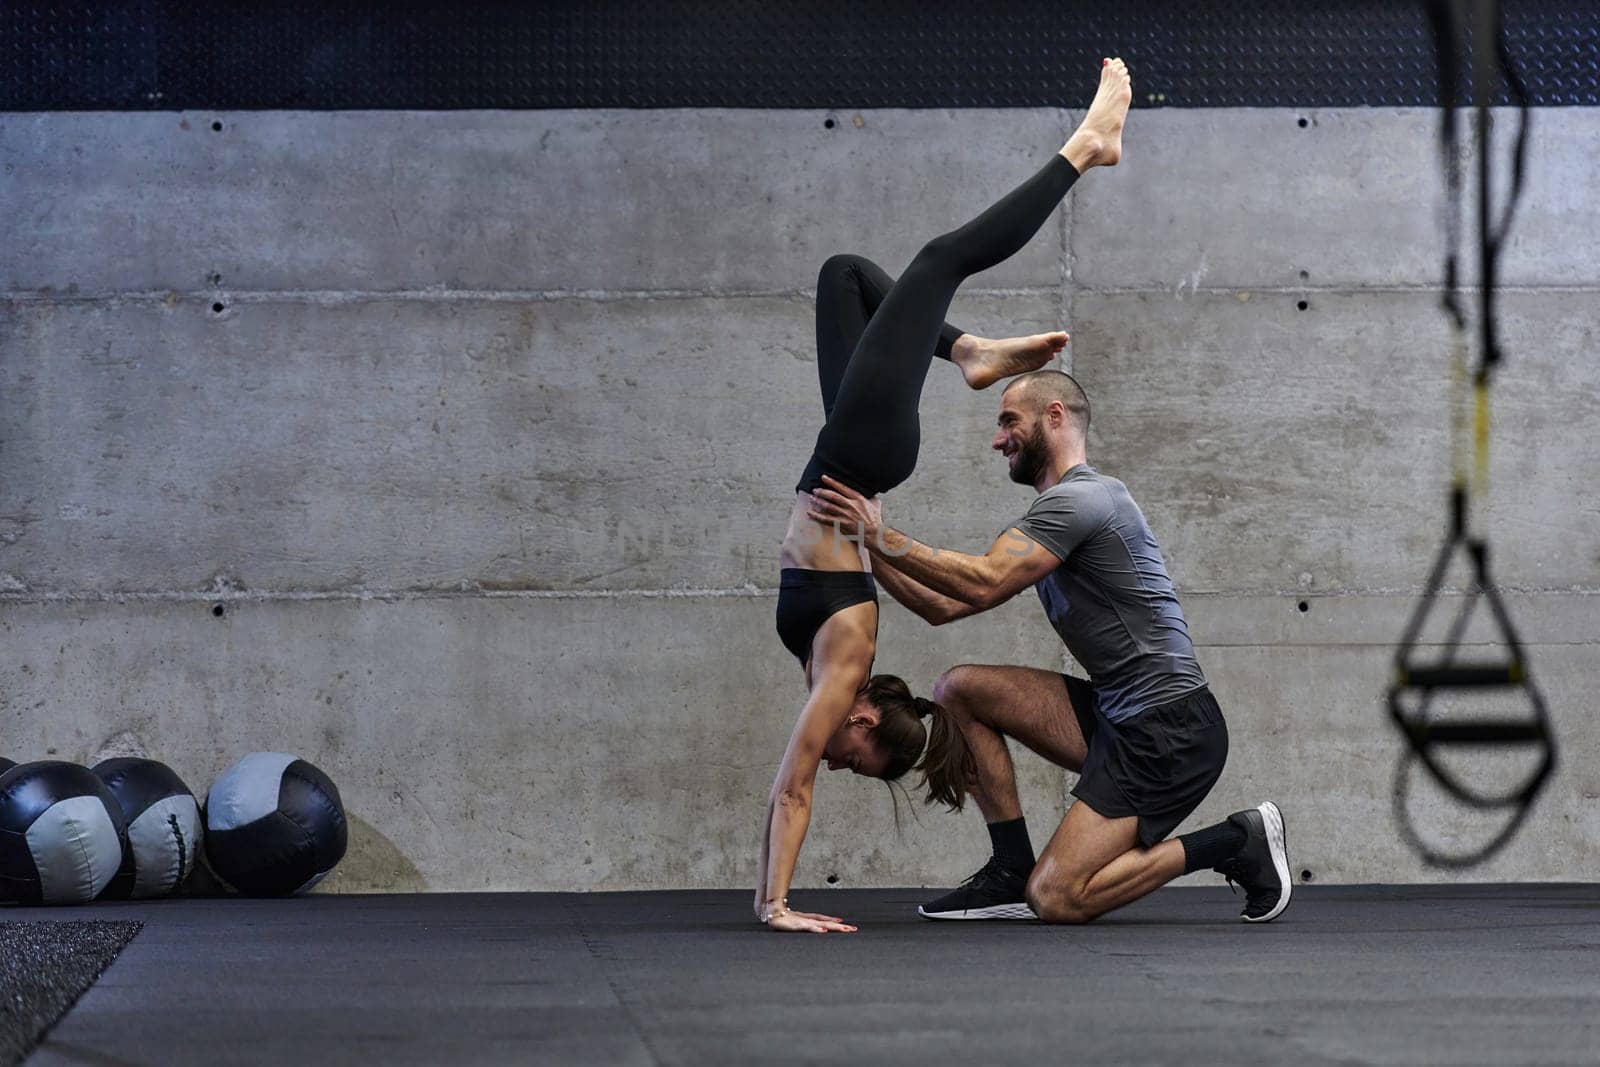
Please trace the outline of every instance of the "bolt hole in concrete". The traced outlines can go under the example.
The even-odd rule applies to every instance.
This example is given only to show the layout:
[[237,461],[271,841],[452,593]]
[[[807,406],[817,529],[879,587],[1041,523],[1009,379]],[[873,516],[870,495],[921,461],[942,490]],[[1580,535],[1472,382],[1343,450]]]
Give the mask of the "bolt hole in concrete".
[[224,616],[226,611],[225,606],[219,603],[214,605],[211,610],[214,616],[220,618]]
[[1300,600],[1297,605],[1298,611],[1302,613],[1307,613],[1309,610],[1309,602],[1305,600]]
[[1297,309],[1303,311],[1308,309],[1309,305],[1308,301],[1304,300],[1297,301]]
[[1300,117],[1297,121],[1297,126],[1303,129],[1308,127],[1310,123],[1308,119],[1304,117]]
[[831,130],[835,128],[836,124],[836,120],[831,117],[825,119],[823,128]]
[[836,874],[831,874],[826,877],[827,884],[832,885],[837,885],[840,880],[839,876]]
[[1314,881],[1314,873],[1309,869],[1303,869],[1300,873],[1301,879],[1303,883],[1310,883]]
[[221,121],[214,121],[211,125],[212,130],[215,132],[219,132],[223,129],[223,125]]
[[1299,270],[1299,276],[1301,280],[1309,280],[1309,272],[1305,270]]
[[225,306],[222,302],[217,302],[212,305],[213,313],[220,314],[225,310]]

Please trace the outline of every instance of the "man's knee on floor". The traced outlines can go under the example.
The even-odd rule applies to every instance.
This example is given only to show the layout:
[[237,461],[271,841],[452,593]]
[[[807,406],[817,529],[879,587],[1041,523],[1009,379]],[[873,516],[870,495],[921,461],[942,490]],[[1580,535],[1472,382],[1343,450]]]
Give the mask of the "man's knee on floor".
[[1090,908],[1082,886],[1054,876],[1047,861],[1041,861],[1035,868],[1028,881],[1025,891],[1026,900],[1038,918],[1046,923],[1080,924],[1088,922],[1097,916]]

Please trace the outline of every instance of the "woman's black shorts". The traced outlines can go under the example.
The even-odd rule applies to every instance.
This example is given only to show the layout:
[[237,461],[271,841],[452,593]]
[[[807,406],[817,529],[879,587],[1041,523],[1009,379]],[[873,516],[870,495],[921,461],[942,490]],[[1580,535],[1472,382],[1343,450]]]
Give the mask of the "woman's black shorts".
[[1101,713],[1092,686],[1084,680],[1062,675],[1087,747],[1087,756],[1073,794],[1107,819],[1137,816],[1139,841],[1148,848],[1165,839],[1204,799],[1222,773],[1228,750],[1227,728],[1218,704],[1207,687],[1202,687],[1174,701],[1152,707],[1131,718],[1113,724]]
[[784,567],[780,573],[780,586],[776,614],[776,629],[784,644],[799,660],[803,668],[809,660],[813,638],[830,616],[851,606],[877,599],[875,582],[870,573],[859,571],[826,571]]

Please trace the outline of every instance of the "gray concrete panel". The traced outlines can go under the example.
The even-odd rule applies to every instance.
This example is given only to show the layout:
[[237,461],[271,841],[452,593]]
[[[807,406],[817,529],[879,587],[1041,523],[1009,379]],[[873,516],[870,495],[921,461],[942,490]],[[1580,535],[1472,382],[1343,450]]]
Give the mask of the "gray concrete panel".
[[[752,878],[761,804],[804,693],[797,669],[771,633],[771,597],[476,598],[234,603],[220,620],[203,604],[8,604],[0,618],[16,653],[0,670],[0,726],[18,757],[52,754],[83,760],[109,735],[130,732],[201,788],[243,752],[282,746],[324,766],[339,785],[353,821],[350,854],[326,885],[335,892],[387,889],[595,888],[741,885]],[[1409,602],[1403,597],[1324,597],[1303,616],[1283,598],[1186,597],[1201,662],[1229,718],[1233,752],[1221,783],[1181,830],[1194,829],[1270,796],[1290,818],[1294,864],[1323,882],[1438,880],[1400,847],[1389,809],[1389,784],[1401,749],[1381,707],[1393,643]],[[1592,810],[1600,783],[1581,755],[1600,743],[1587,714],[1586,651],[1597,640],[1585,597],[1544,594],[1511,602],[1568,756],[1526,830],[1501,858],[1464,878],[1587,878],[1599,876],[1600,820]],[[946,884],[965,876],[988,852],[979,815],[901,805],[901,833],[885,785],[841,772],[820,775],[813,823],[796,885]],[[876,669],[900,674],[925,695],[942,669],[965,660],[1054,668],[1060,649],[1029,595],[992,615],[933,630],[887,605]],[[1071,776],[1014,747],[1035,845],[1049,840]],[[1420,789],[1424,825],[1468,842],[1485,822]],[[1299,641],[1277,626],[1286,613],[1322,629]]]
[[[1420,600],[1416,595],[1286,593],[1270,595],[1183,593],[1182,602],[1194,639],[1212,647],[1254,646],[1316,648],[1340,645],[1393,646]],[[1505,591],[1501,598],[1523,641],[1535,645],[1600,643],[1600,596],[1593,592],[1523,593]],[[1441,645],[1450,619],[1467,604],[1468,596],[1456,592],[1438,597],[1433,610],[1442,626],[1425,625],[1421,641],[1432,646]],[[1500,644],[1488,622],[1474,616],[1465,633],[1466,643],[1479,645]]]
[[[1090,288],[1151,288],[1182,292],[1198,288],[1392,286],[1439,285],[1443,276],[1443,183],[1438,162],[1438,113],[1428,109],[1362,109],[1347,110],[1225,109],[1137,111],[1127,124],[1124,164],[1076,192],[1070,234],[1074,282]],[[1589,178],[1600,166],[1600,114],[1589,108],[1538,108],[1530,134],[1526,190],[1500,276],[1507,285],[1593,285],[1600,281],[1600,256],[1578,234],[1600,231],[1600,205]],[[1496,111],[1496,187],[1503,194],[1509,185],[1511,111]],[[1463,152],[1468,178],[1475,181],[1475,154]],[[1463,264],[1468,279],[1478,276],[1471,253]],[[1475,226],[1475,200],[1469,199],[1465,224]]]
[[[0,496],[0,584],[32,591],[199,589],[214,583],[253,589],[564,588],[591,589],[774,587],[778,544],[822,415],[816,375],[812,300],[795,298],[245,303],[219,314],[197,302],[0,303],[0,429],[9,467]],[[932,368],[924,398],[921,467],[888,507],[909,529],[971,548],[982,547],[1032,499],[987,451],[999,393],[973,394],[943,362]],[[1053,329],[1062,324],[1054,296],[959,297],[951,317],[974,332],[1003,335]]]
[[[1424,866],[1400,841],[1394,814],[1394,782],[1404,745],[1389,719],[1383,696],[1391,674],[1392,644],[1199,647],[1199,658],[1229,722],[1231,747],[1228,767],[1212,794],[1187,825],[1192,828],[1269,798],[1284,810],[1289,835],[1290,860],[1297,882],[1305,870],[1324,883],[1517,880],[1593,880],[1600,877],[1600,815],[1593,798],[1600,794],[1600,776],[1586,755],[1600,745],[1600,730],[1588,712],[1587,647],[1571,644],[1533,645],[1526,650],[1551,712],[1564,758],[1518,836],[1495,859],[1463,873]],[[1464,852],[1494,836],[1512,811],[1473,812],[1446,796],[1420,771],[1413,771],[1411,811],[1428,840]],[[1533,749],[1508,754],[1448,752],[1442,758],[1474,787],[1487,791],[1511,785],[1535,769],[1539,753]],[[1507,715],[1529,715],[1527,702],[1514,694],[1496,694],[1491,708]],[[1476,704],[1463,710],[1477,715],[1492,705]]]
[[[1064,111],[1005,110],[840,112],[829,130],[820,111],[605,111],[122,113],[17,114],[0,116],[0,216],[8,220],[8,239],[0,249],[0,289],[91,293],[157,290],[632,290],[757,291],[811,287],[821,262],[833,252],[860,251],[897,274],[925,240],[963,223],[1050,158],[1075,121]],[[1058,285],[1063,247],[1060,229],[1051,224],[1026,251],[984,276],[984,284],[1009,287]]]
[[[1402,590],[1420,587],[1447,526],[1449,469],[1447,336],[1435,295],[1420,293],[1317,294],[1299,311],[1295,295],[1240,291],[1228,294],[1080,293],[1075,297],[1073,366],[1095,406],[1089,460],[1127,483],[1149,518],[1180,586],[1201,591]],[[1600,583],[1600,502],[1584,490],[1585,474],[1600,465],[1600,445],[1591,434],[1564,434],[1559,427],[1594,425],[1600,418],[1600,366],[1589,355],[1600,318],[1595,301],[1570,291],[1506,293],[1501,302],[1508,362],[1496,378],[1487,520],[1498,581],[1515,588],[1595,589]]]
[[[237,602],[219,619],[205,603],[6,604],[0,611],[0,627],[12,652],[0,666],[0,731],[13,755],[86,759],[105,738],[127,730],[203,792],[220,772],[248,751],[289,750],[323,768],[338,785],[351,820],[350,851],[324,890],[673,887],[753,885],[763,807],[806,690],[798,667],[775,637],[773,597],[476,598]],[[901,797],[901,833],[888,786],[841,771],[819,774],[812,827],[796,876],[797,886],[955,883],[987,859],[989,842],[974,808],[958,820]],[[923,696],[943,669],[965,660],[1055,665],[1060,647],[1032,604],[1020,602],[993,615],[933,630],[892,604],[885,608],[876,670],[900,674]],[[1030,757],[1019,761],[1023,792],[1032,811],[1060,813],[1063,773]],[[1034,833],[1041,847],[1054,824],[1045,816]]]
[[[1404,747],[1388,716],[1384,694],[1391,678],[1394,647],[1414,598],[1360,596],[1312,598],[1304,614],[1291,598],[1188,595],[1183,599],[1200,662],[1229,723],[1230,751],[1227,768],[1211,794],[1177,832],[1188,832],[1270,798],[1280,805],[1287,821],[1292,869],[1296,880],[1342,883],[1589,879],[1600,877],[1600,812],[1594,811],[1600,776],[1584,756],[1600,744],[1600,731],[1587,713],[1587,650],[1600,636],[1590,596],[1543,594],[1508,598],[1508,609],[1523,632],[1532,674],[1548,705],[1561,754],[1557,769],[1519,835],[1493,861],[1464,872],[1427,867],[1402,844],[1394,813],[1395,779]],[[1443,794],[1423,773],[1413,771],[1409,809],[1429,841],[1464,852],[1493,836],[1512,811],[1473,812]],[[1533,748],[1505,754],[1447,751],[1444,762],[1482,792],[1509,786],[1534,770],[1539,753]],[[1441,700],[1435,711],[1463,719],[1486,714],[1532,719],[1530,706],[1520,694],[1498,692],[1483,700]],[[1504,649],[1477,645],[1469,653],[1486,658],[1503,656]],[[1188,884],[1213,884],[1215,876],[1203,871],[1181,880]]]

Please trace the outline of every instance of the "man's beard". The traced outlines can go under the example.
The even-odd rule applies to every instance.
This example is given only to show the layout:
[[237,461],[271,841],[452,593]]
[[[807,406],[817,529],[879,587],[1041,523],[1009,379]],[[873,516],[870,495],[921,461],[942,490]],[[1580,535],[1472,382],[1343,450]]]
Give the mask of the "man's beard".
[[1034,430],[1020,445],[1013,457],[1013,462],[1010,467],[1010,479],[1019,484],[1034,485],[1049,460],[1047,441],[1042,423],[1036,423]]

